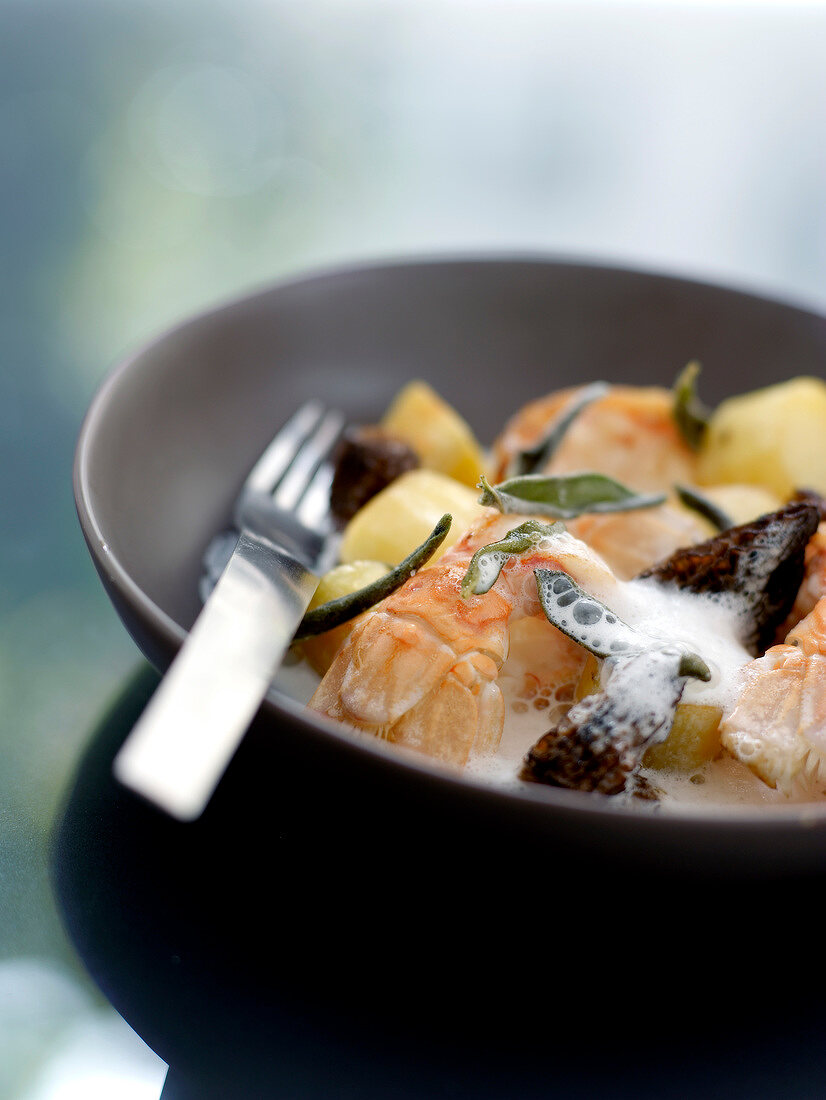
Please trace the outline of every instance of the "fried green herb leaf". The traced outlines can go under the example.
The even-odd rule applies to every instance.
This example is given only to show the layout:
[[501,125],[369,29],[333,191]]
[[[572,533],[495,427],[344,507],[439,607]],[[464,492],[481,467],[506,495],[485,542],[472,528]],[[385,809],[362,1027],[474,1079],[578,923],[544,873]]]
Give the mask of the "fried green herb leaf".
[[605,658],[624,652],[646,648],[646,638],[620,619],[601,602],[587,593],[563,570],[537,569],[535,573],[538,595],[543,611],[551,624],[598,657]]
[[452,521],[451,514],[444,514],[427,539],[398,565],[384,576],[356,591],[330,601],[306,613],[293,640],[302,640],[327,631],[339,626],[365,611],[395,591],[429,560],[444,540],[449,531]]
[[584,473],[557,477],[529,474],[507,480],[492,487],[483,476],[477,486],[483,491],[478,501],[484,505],[495,507],[504,514],[516,513],[545,515],[560,519],[572,519],[584,513],[602,513],[652,507],[662,504],[666,499],[665,494],[641,494],[629,489],[605,475],[594,473]]
[[536,472],[549,462],[573,422],[586,407],[607,393],[610,386],[602,382],[595,382],[576,394],[546,435],[531,447],[518,452],[511,460],[507,472],[509,477],[516,477]]
[[712,411],[700,401],[697,392],[697,379],[701,369],[700,363],[695,360],[688,363],[678,376],[673,387],[673,416],[680,433],[691,448],[697,451],[702,441]]
[[[539,600],[545,614],[551,624],[598,657],[603,659],[633,652],[662,650],[662,642],[628,625],[598,599],[584,591],[566,572],[558,570],[536,569],[535,573]],[[710,678],[710,672],[704,661],[694,653],[681,651],[673,647],[678,662],[675,667],[679,676],[690,676],[706,681]]]
[[732,518],[722,509],[718,507],[715,503],[695,489],[685,486],[676,485],[675,490],[683,504],[692,509],[715,526],[719,532],[728,529],[734,525]]
[[562,523],[544,524],[534,520],[529,520],[507,532],[503,539],[485,546],[475,552],[470,562],[461,585],[461,593],[464,599],[469,595],[480,595],[488,592],[499,576],[504,565],[511,556],[522,553],[533,548],[543,539],[559,533],[565,529]]

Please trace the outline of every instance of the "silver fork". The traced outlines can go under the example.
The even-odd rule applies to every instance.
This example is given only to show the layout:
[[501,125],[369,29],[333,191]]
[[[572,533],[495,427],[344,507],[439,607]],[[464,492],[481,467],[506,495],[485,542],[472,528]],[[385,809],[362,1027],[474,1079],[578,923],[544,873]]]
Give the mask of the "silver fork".
[[269,444],[245,481],[235,506],[235,521],[240,531],[234,550],[181,649],[114,761],[116,778],[180,820],[193,820],[202,813],[273,679],[323,572],[331,564],[332,528],[329,507],[332,453],[344,427],[344,416],[313,401],[301,407]]

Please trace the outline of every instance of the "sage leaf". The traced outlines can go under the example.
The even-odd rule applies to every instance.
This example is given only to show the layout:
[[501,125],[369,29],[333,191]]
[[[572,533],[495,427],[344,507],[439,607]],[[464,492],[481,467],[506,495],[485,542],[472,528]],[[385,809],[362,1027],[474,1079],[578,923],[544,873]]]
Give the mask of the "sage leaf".
[[689,677],[699,679],[704,682],[708,682],[711,678],[711,673],[706,664],[699,655],[692,652],[687,652],[682,654],[678,668],[678,675],[681,677]]
[[492,487],[483,476],[478,485],[482,492],[478,503],[496,508],[505,515],[511,513],[545,515],[560,519],[571,519],[585,513],[606,513],[658,506],[666,500],[665,494],[642,494],[629,489],[605,475],[594,473],[584,473],[558,477],[530,474],[504,481]]
[[461,593],[464,599],[471,595],[480,595],[489,591],[499,576],[503,567],[510,557],[534,548],[544,539],[562,532],[565,526],[561,523],[545,524],[535,520],[529,520],[509,531],[501,540],[487,545],[477,550],[471,559],[461,585]]
[[583,590],[568,574],[561,570],[535,569],[535,574],[540,604],[550,623],[595,656],[604,659],[645,652],[661,654],[674,660],[674,677],[693,677],[707,682],[712,676],[705,662],[696,654],[648,635],[623,621],[603,603]]
[[568,574],[561,570],[537,569],[535,573],[539,601],[546,616],[551,624],[594,655],[603,659],[625,652],[637,651],[647,648],[649,639],[623,621],[598,600],[584,591]]
[[698,449],[705,434],[712,411],[700,401],[697,392],[697,379],[701,369],[700,363],[694,359],[680,372],[673,386],[673,417],[680,433],[688,445],[694,450]]
[[449,513],[443,515],[426,540],[392,570],[384,576],[356,591],[327,602],[307,612],[300,623],[293,640],[298,641],[320,634],[339,626],[365,611],[391,594],[403,584],[429,560],[444,540],[451,526],[452,517]]
[[685,486],[676,485],[675,490],[682,503],[695,511],[714,525],[718,531],[724,531],[734,526],[734,521],[724,510],[720,508],[711,500],[693,488]]
[[569,428],[582,411],[589,405],[605,395],[610,387],[602,381],[591,384],[573,397],[571,401],[563,410],[562,414],[553,424],[547,434],[531,447],[524,449],[513,456],[508,466],[507,473],[510,478],[538,471],[548,463],[558,448]]

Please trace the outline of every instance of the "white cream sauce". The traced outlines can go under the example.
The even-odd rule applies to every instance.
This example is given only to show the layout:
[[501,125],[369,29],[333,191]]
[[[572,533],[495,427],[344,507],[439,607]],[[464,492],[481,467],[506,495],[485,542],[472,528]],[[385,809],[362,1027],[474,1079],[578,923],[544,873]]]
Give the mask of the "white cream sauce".
[[[711,680],[688,679],[682,701],[719,706],[727,713],[733,706],[740,688],[742,667],[753,658],[737,639],[743,608],[737,599],[682,592],[653,581],[623,581],[605,602],[625,623],[649,635],[698,653],[710,668]],[[500,748],[495,757],[470,761],[468,771],[484,781],[513,786],[526,752],[565,713],[566,705],[542,698],[526,701],[521,696],[522,670],[509,659],[501,671],[500,682],[506,702],[506,720]],[[789,802],[785,796],[767,786],[745,766],[726,755],[691,773],[642,772],[663,794],[664,802],[727,805]],[[525,661],[524,649],[516,656],[520,663]],[[647,682],[640,690],[651,690]]]
[[729,755],[725,754],[694,772],[680,773],[641,769],[641,774],[660,790],[662,802],[686,805],[725,806],[804,803],[811,801],[811,795],[790,796],[770,787],[760,779],[746,766]]
[[[736,600],[680,592],[652,581],[622,581],[606,602],[623,621],[647,634],[684,646],[702,657],[712,673],[710,682],[688,679],[682,701],[718,705],[725,711],[731,710],[739,689],[741,668],[752,659],[737,639],[741,609]],[[517,626],[518,637],[498,679],[506,702],[505,726],[499,749],[494,756],[470,760],[465,771],[472,777],[503,787],[517,787],[520,765],[529,748],[565,714],[570,703],[569,692],[558,699],[542,693],[525,699],[524,684],[526,665],[542,661],[543,635],[549,624],[524,620]],[[642,772],[661,792],[665,803],[703,805],[781,804],[796,801],[766,785],[741,763],[726,755],[691,773]],[[276,689],[301,702],[308,702],[320,680],[306,663],[288,657],[275,682]]]
[[720,706],[727,713],[733,706],[741,685],[740,669],[753,658],[740,642],[738,636],[741,619],[741,604],[736,598],[683,592],[650,580],[632,580],[621,584],[618,598],[613,608],[624,620],[644,633],[681,646],[699,655],[706,662],[712,678],[707,682],[692,678],[687,681],[681,701]]

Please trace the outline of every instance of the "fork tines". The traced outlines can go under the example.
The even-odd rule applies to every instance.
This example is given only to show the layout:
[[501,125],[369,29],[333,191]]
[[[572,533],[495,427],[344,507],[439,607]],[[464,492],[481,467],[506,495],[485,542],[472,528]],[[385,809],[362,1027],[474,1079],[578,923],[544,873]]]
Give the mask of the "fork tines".
[[244,492],[271,496],[274,504],[281,509],[294,511],[309,505],[311,499],[315,502],[311,510],[313,515],[321,514],[316,501],[323,501],[323,511],[327,511],[329,503],[329,484],[332,474],[329,459],[345,424],[344,416],[336,410],[327,410],[320,401],[309,401],[298,409],[279,432],[256,464],[244,485]]

